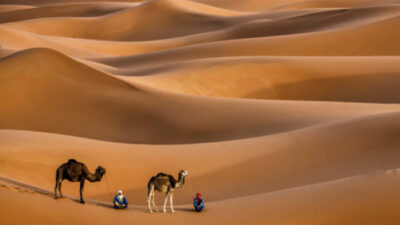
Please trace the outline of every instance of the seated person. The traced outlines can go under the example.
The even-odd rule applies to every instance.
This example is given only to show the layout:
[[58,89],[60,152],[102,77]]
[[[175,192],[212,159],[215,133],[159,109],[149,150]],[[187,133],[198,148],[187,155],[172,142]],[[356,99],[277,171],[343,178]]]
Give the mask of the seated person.
[[199,193],[197,193],[195,199],[194,197],[193,204],[194,206],[196,211],[199,212],[203,210],[204,206],[204,202],[202,198],[201,199],[201,194]]
[[123,195],[121,190],[119,190],[117,195],[115,197],[113,202],[114,204],[114,208],[118,209],[122,209],[127,208],[128,204],[127,200],[124,195]]

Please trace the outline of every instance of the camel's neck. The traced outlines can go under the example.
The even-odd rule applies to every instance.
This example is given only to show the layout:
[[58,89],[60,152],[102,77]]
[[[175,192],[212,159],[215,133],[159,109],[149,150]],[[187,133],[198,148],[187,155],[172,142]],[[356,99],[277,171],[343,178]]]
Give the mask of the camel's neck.
[[89,181],[94,182],[98,181],[102,178],[99,178],[99,174],[94,173],[96,174],[88,173],[87,178]]
[[178,176],[178,180],[176,184],[176,188],[178,188],[184,185],[186,177],[180,174]]
[[88,180],[92,182],[96,182],[101,180],[102,176],[101,174],[97,173],[97,172],[93,174],[94,173],[90,173],[90,172],[86,167],[87,180]]

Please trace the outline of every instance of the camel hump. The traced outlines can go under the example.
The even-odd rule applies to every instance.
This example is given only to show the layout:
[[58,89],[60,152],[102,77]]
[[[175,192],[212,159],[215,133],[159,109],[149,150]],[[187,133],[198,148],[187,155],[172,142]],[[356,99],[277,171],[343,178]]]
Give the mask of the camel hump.
[[158,177],[165,176],[168,175],[162,172],[159,173],[155,176]]
[[74,159],[69,159],[67,163],[69,164],[70,163],[76,163],[78,162]]

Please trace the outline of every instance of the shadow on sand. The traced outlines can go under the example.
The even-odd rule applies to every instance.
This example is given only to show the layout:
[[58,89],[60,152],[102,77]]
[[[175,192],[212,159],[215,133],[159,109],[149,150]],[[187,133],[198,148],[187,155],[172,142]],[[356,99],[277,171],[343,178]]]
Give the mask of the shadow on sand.
[[[1,186],[12,186],[15,188],[23,191],[24,190],[35,193],[43,195],[54,199],[54,194],[52,190],[49,190],[38,187],[21,182],[4,176],[0,176],[0,181],[5,184]],[[114,209],[113,205],[110,201],[110,203],[99,201],[89,199],[85,199],[86,204],[95,205],[111,209]],[[149,211],[146,206],[133,205],[129,205],[127,210],[132,211],[130,210],[138,211],[146,213],[150,212]],[[175,211],[182,212],[186,212],[197,213],[193,208],[189,206],[185,207],[174,207]],[[75,202],[81,204],[78,197],[75,197],[67,195],[63,195],[63,198],[57,198],[60,199],[67,199]],[[166,213],[170,213],[169,209]],[[122,210],[120,211],[124,211],[126,210]],[[164,212],[160,212],[158,213],[162,213]]]

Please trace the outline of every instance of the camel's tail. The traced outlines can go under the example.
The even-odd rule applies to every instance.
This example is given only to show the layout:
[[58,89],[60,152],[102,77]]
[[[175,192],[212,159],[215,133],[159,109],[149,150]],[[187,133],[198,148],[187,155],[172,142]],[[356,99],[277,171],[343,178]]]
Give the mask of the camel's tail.
[[149,197],[151,193],[151,190],[152,186],[151,188],[152,184],[152,180],[154,179],[151,179],[148,183],[147,185],[148,189],[148,197]]
[[59,167],[58,169],[57,167],[56,174],[55,178],[57,179],[55,179],[56,181],[56,182],[60,180],[61,178],[61,167]]
[[148,183],[147,185],[148,189],[148,197],[149,197],[151,193],[153,188],[155,188],[153,182],[158,176],[159,175],[155,176],[151,177],[151,178]]

